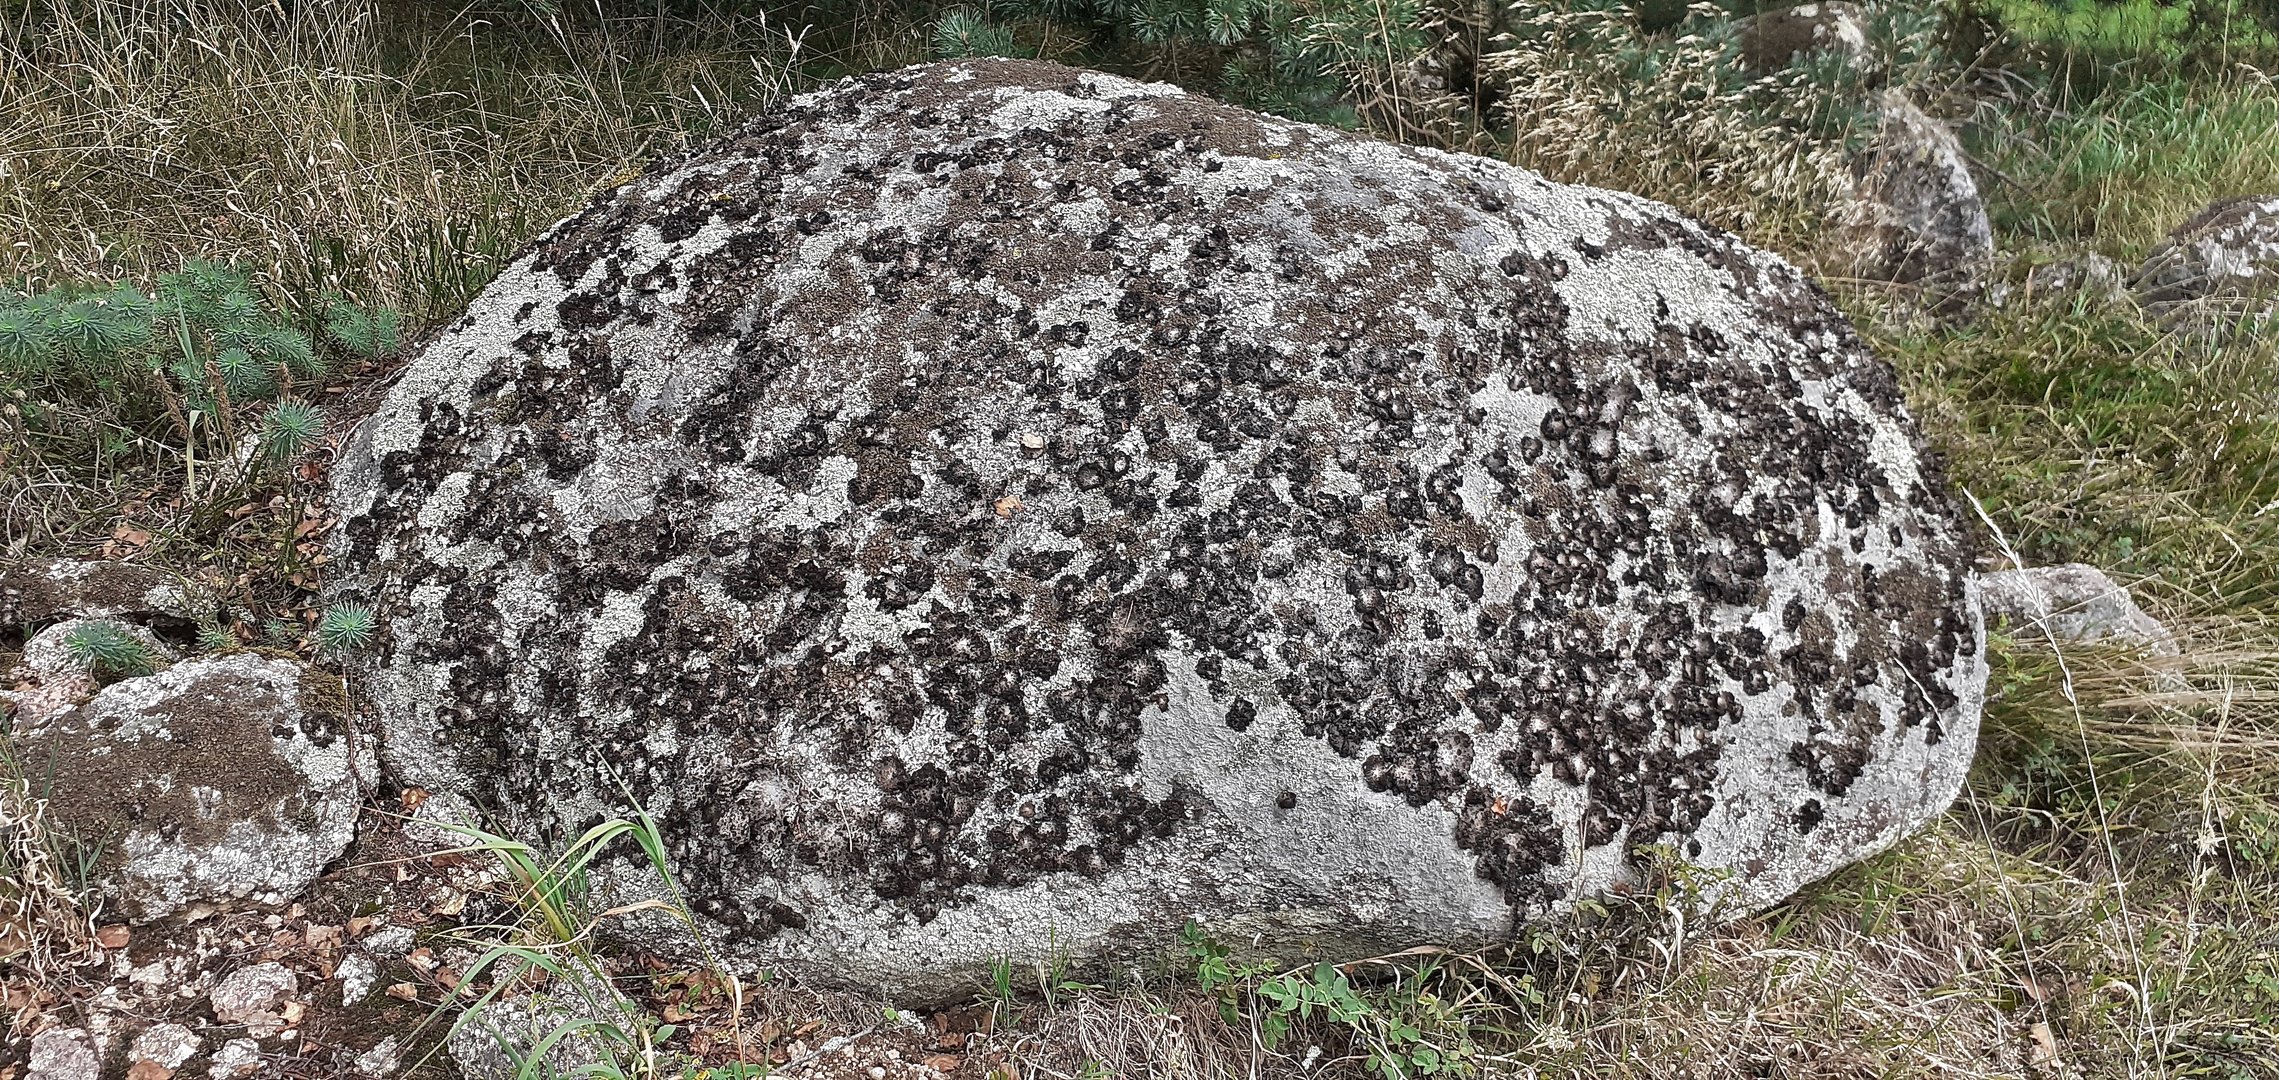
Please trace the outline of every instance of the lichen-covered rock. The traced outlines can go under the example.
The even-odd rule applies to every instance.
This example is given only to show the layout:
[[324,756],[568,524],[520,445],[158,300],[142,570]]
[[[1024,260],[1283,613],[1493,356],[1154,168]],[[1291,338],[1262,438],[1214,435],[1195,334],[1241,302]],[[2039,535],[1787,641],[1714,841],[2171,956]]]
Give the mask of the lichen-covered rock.
[[1986,573],[1981,579],[1982,601],[1987,622],[2004,626],[2016,635],[2068,644],[2115,644],[2139,648],[2158,656],[2178,656],[2182,650],[2171,631],[2136,604],[2130,593],[2094,566],[2078,563]]
[[23,625],[38,625],[68,617],[89,618],[127,617],[139,621],[172,621],[187,625],[212,616],[215,607],[211,597],[178,576],[155,567],[123,562],[87,560],[51,560],[0,567],[0,630]]
[[629,1032],[637,1029],[640,1014],[602,979],[572,967],[565,978],[553,980],[545,991],[499,997],[462,1019],[447,1036],[444,1049],[466,1080],[518,1080],[533,1073],[524,1066],[535,1058],[544,1063],[538,1075],[577,1075],[579,1070],[608,1060],[624,1048],[591,1030],[601,1023]]
[[2279,194],[2235,198],[2211,204],[2176,229],[2139,269],[2133,282],[2139,300],[2150,312],[2173,322],[2186,323],[2211,336],[2225,336],[2245,326],[2261,326],[2279,315]]
[[2026,291],[2032,297],[2062,297],[2074,294],[2087,294],[2088,299],[2102,306],[2125,305],[2132,303],[2126,274],[2115,260],[2098,253],[2089,252],[2032,267],[2027,276]]
[[38,1034],[29,1039],[27,1080],[99,1080],[101,1061],[85,1030],[77,1028],[53,1028]]
[[162,1022],[152,1026],[134,1039],[128,1057],[130,1068],[144,1062],[169,1071],[178,1069],[198,1052],[202,1044],[200,1036],[183,1024],[171,1022]]
[[1878,93],[1874,106],[1877,128],[1866,149],[1854,159],[1852,193],[1840,216],[1844,226],[1840,240],[1849,273],[1863,280],[1921,286],[1934,306],[1950,306],[1973,295],[1993,262],[1994,246],[1990,220],[1957,136],[1944,123],[1926,114],[1897,89]]
[[298,977],[280,962],[264,962],[236,970],[221,979],[209,993],[209,1002],[216,1019],[226,1024],[243,1025],[248,1033],[256,1038],[269,1038],[286,1025],[280,1009],[299,989]]
[[1866,11],[1856,4],[1834,0],[1778,8],[1750,17],[1740,24],[1737,45],[1746,69],[1761,75],[1779,70],[1803,56],[1831,53],[1842,56],[1847,67],[1864,79],[1880,73],[1882,65],[1868,38]]
[[99,843],[104,858],[98,869],[113,909],[138,922],[161,918],[196,902],[279,902],[300,894],[353,838],[359,798],[357,778],[373,773],[372,753],[366,747],[353,756],[343,713],[345,700],[338,680],[293,662],[250,654],[187,659],[156,675],[127,679],[101,690],[90,702],[18,731],[25,766],[53,779],[46,792],[54,818],[74,834]]
[[1889,844],[1945,807],[1963,778],[1977,729],[1984,655],[1959,527],[1886,367],[1796,269],[1647,200],[1253,114],[1156,86],[1024,61],[962,61],[852,80],[793,101],[716,146],[662,163],[540,239],[407,369],[335,470],[346,593],[374,602],[382,623],[366,678],[399,779],[486,802],[532,840],[569,838],[632,794],[656,814],[699,923],[731,956],[916,998],[951,991],[994,959],[1142,954],[1174,941],[1184,919],[1292,954],[1490,940],[1634,873],[1633,849],[1656,842],[1732,874],[1718,894],[1745,910]]

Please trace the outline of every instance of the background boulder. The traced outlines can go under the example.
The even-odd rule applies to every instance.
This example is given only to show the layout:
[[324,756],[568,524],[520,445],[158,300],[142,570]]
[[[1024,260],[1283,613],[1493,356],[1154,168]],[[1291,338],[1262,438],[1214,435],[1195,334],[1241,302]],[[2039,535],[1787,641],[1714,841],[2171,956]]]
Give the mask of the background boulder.
[[1863,79],[1874,78],[1884,66],[1869,40],[1867,12],[1857,4],[1833,0],[1772,9],[1741,21],[1737,43],[1743,64],[1754,74],[1765,75],[1785,67],[1800,57],[1826,53],[1840,56],[1847,68]]
[[2021,638],[2041,639],[2060,644],[2115,644],[2140,648],[2156,656],[2177,656],[2182,651],[2173,633],[2139,606],[2128,591],[2094,566],[2076,563],[2054,566],[2004,570],[1983,575],[1980,582],[1986,619]]
[[2279,313],[2279,195],[2257,195],[2218,201],[2180,225],[2137,271],[2133,282],[2139,302],[2150,312],[2174,322],[2187,323],[2210,335],[2225,336],[2244,325],[2261,325]]
[[1847,272],[1862,280],[1920,286],[1934,306],[1950,306],[1977,293],[1995,256],[1991,221],[1957,136],[1945,124],[1923,111],[1898,90],[1885,90],[1875,97],[1876,130],[1867,147],[1853,160],[1853,193],[1843,212],[1845,225],[1840,245],[1848,261]]
[[541,238],[410,364],[334,470],[342,592],[373,603],[382,624],[366,673],[398,779],[483,802],[529,839],[561,842],[632,796],[654,811],[699,924],[731,956],[910,998],[963,992],[997,958],[1138,956],[1174,943],[1183,920],[1293,956],[1486,941],[1637,874],[1640,844],[1730,872],[1715,895],[1746,910],[1886,845],[1945,808],[1968,767],[1985,675],[1977,603],[1941,477],[1923,455],[1891,372],[1794,268],[1647,200],[1258,115],[1157,86],[1036,63],[977,59],[849,80],[791,102],[715,146],[660,163]]

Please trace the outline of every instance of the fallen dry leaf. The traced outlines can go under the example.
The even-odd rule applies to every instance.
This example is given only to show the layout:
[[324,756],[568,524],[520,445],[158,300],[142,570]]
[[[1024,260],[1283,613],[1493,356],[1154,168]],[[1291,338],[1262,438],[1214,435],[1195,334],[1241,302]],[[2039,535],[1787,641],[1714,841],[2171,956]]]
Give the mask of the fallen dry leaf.
[[418,989],[415,984],[408,982],[401,982],[387,986],[385,993],[391,997],[406,1001],[418,1001]]
[[2034,1044],[2029,1063],[2037,1067],[2046,1069],[2057,1065],[2059,1061],[2059,1052],[2050,1026],[2045,1022],[2037,1021],[2030,1025],[2029,1034]]
[[422,788],[414,787],[407,787],[402,792],[399,801],[401,812],[408,814],[414,812],[429,798],[429,792]]
[[926,1067],[942,1073],[948,1073],[957,1069],[962,1063],[962,1058],[957,1055],[945,1054],[935,1054],[925,1056],[921,1063]]
[[96,929],[95,936],[96,943],[106,949],[118,949],[126,947],[131,941],[132,933],[130,928],[123,924],[111,924]]

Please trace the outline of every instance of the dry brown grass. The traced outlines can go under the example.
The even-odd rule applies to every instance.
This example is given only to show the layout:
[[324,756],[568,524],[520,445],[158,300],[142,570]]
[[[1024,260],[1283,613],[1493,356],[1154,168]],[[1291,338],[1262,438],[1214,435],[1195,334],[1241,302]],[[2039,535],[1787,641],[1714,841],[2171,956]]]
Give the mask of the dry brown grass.
[[18,241],[0,250],[0,280],[37,286],[85,278],[150,280],[193,256],[238,263],[255,272],[298,312],[332,289],[434,318],[459,307],[513,249],[618,175],[754,110],[791,85],[784,65],[797,45],[758,10],[726,5],[700,9],[669,25],[653,17],[600,15],[591,7],[544,16],[506,5],[490,12],[347,0],[313,0],[289,5],[248,0],[51,0],[0,9],[0,233]]

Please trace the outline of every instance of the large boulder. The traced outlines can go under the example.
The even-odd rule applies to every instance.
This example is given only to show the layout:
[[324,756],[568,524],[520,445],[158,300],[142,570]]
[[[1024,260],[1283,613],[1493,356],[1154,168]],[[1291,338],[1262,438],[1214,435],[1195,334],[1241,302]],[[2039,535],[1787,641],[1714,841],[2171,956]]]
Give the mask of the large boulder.
[[2212,337],[2224,337],[2244,327],[2262,326],[2279,314],[2279,195],[2256,195],[2217,201],[2180,225],[2137,271],[2133,282],[2140,303],[2152,314]]
[[1795,268],[1648,200],[1259,115],[1155,86],[1033,62],[976,59],[848,80],[785,105],[715,146],[660,163],[537,241],[406,369],[335,470],[345,595],[372,602],[381,624],[365,676],[398,779],[487,806],[530,840],[566,840],[631,796],[656,814],[698,924],[731,957],[912,998],[952,992],[996,958],[1127,956],[1175,943],[1182,920],[1291,954],[1360,955],[1424,941],[1483,943],[1635,875],[1643,844],[1731,873],[1716,895],[1745,911],[1890,844],[1946,807],[1969,764],[1984,681],[1981,631],[1959,525],[1887,368]]
[[120,681],[97,692],[89,702],[51,716],[17,717],[16,750],[27,773],[39,776],[55,823],[101,857],[95,868],[110,909],[137,923],[162,918],[197,903],[280,902],[300,894],[351,842],[360,801],[359,779],[375,771],[371,748],[357,746],[347,726],[341,681],[290,661],[250,654],[186,659],[157,674]]

